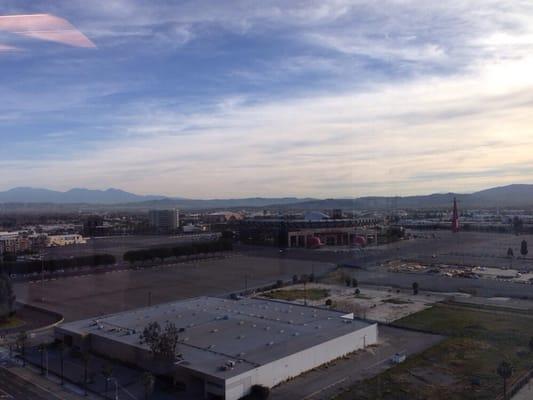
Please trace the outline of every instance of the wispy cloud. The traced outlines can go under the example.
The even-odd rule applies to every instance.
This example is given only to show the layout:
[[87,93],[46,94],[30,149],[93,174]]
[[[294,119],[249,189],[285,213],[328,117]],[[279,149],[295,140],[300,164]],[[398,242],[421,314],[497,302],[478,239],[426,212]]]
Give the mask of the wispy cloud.
[[485,186],[533,179],[531,148],[533,141],[531,106],[533,102],[533,3],[526,1],[497,2],[493,0],[436,2],[383,0],[380,4],[368,1],[234,2],[200,0],[180,3],[115,0],[103,3],[72,0],[48,10],[56,15],[65,15],[99,44],[101,56],[69,56],[44,63],[37,75],[30,74],[32,63],[24,64],[26,75],[6,84],[7,99],[0,113],[3,132],[16,132],[0,151],[7,165],[1,186],[45,185],[57,188],[121,186],[138,192],[211,197],[270,195],[354,196],[369,194],[405,194],[452,190],[467,191]]

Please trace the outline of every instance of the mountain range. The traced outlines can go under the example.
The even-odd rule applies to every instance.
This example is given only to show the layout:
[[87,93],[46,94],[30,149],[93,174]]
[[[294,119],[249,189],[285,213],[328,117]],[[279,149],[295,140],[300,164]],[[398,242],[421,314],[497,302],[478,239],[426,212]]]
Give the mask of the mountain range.
[[152,195],[138,195],[117,189],[95,190],[78,188],[63,192],[45,189],[21,187],[8,190],[0,193],[0,203],[13,203],[30,205],[47,204],[56,206],[63,205],[67,206],[84,205],[99,207],[134,209],[164,208],[199,209],[219,209],[223,208],[234,209],[244,208],[295,209],[309,210],[314,209],[331,209],[335,208],[361,210],[435,208],[449,208],[455,197],[463,208],[514,207],[533,208],[533,185],[525,184],[515,184],[506,186],[492,188],[468,194],[456,193],[443,193],[424,195],[399,197],[377,196],[353,198],[323,199],[287,197],[279,198],[266,198],[258,197],[254,198],[220,199],[190,199]]

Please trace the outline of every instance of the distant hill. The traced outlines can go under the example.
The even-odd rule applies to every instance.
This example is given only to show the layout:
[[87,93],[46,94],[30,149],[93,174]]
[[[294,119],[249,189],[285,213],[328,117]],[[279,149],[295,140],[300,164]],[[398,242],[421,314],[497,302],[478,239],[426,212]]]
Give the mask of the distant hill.
[[[315,200],[291,204],[291,208],[306,210],[321,210],[338,208],[348,210],[371,210],[449,208],[455,197],[463,208],[521,207],[528,208],[533,207],[533,185],[523,184],[514,184],[506,186],[492,188],[470,194],[454,193],[448,193],[399,197],[363,197],[351,199],[335,199]],[[276,204],[271,208],[285,208],[284,205]]]
[[130,209],[172,208],[200,210],[205,209],[236,209],[249,208],[311,210],[320,210],[340,208],[346,210],[426,209],[431,208],[450,208],[453,198],[457,198],[461,208],[491,208],[498,207],[533,208],[533,185],[517,184],[492,188],[469,194],[455,193],[441,193],[426,195],[395,197],[377,196],[348,199],[321,199],[288,197],[282,198],[264,198],[260,197],[235,199],[197,199],[171,198],[163,196],[142,196],[116,189],[101,190],[73,189],[66,192],[61,192],[44,189],[26,188],[16,188],[0,193],[0,203],[11,203],[10,209],[14,209],[13,203],[23,204],[20,209],[52,208],[56,209],[61,205],[67,205],[71,208],[83,209],[89,207],[97,208]]
[[55,191],[46,189],[25,187],[18,187],[0,193],[0,203],[52,203],[71,204],[75,203],[96,204],[113,204],[135,202],[157,200],[164,198],[163,196],[143,196],[134,194],[117,189],[95,190],[75,188],[65,192]]

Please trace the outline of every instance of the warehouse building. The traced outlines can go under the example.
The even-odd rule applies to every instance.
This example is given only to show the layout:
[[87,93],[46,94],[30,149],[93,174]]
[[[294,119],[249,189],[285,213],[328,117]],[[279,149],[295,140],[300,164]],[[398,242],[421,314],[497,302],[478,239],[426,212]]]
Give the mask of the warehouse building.
[[[236,400],[249,393],[254,384],[273,387],[289,379],[342,356],[376,343],[378,334],[377,325],[354,319],[353,314],[345,314],[334,311],[268,300],[250,299],[234,300],[206,297],[192,299],[163,304],[107,316],[64,324],[56,328],[56,337],[68,345],[81,350],[86,350],[171,376],[184,390],[201,398]],[[171,321],[180,329],[179,343],[176,350],[176,359],[162,370],[145,344],[140,343],[140,335],[145,326],[156,321],[162,326]]]

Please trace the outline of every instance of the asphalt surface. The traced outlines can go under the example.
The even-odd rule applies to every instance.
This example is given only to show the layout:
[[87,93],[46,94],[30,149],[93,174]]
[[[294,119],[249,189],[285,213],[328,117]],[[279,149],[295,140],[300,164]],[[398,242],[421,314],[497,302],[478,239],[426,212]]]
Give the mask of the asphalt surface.
[[52,393],[45,390],[23,379],[3,368],[0,368],[0,399],[21,400],[60,400],[60,398]]
[[[485,279],[452,278],[430,274],[388,272],[381,264],[394,260],[406,260],[432,264],[467,265],[504,268],[512,267],[525,271],[533,270],[533,235],[524,235],[518,236],[511,234],[468,232],[460,232],[456,234],[446,231],[413,231],[418,238],[375,247],[371,246],[364,249],[341,250],[333,248],[316,250],[298,249],[289,249],[284,253],[280,253],[278,249],[263,247],[243,247],[239,249],[247,254],[263,257],[306,260],[313,262],[328,262],[348,267],[347,271],[361,283],[404,288],[411,288],[414,281],[418,282],[421,289],[430,291],[451,292],[466,292],[480,296],[493,297],[501,296],[517,298],[533,298],[533,285]],[[520,257],[520,242],[525,239],[532,247],[531,253],[526,258]],[[515,256],[512,260],[505,256],[509,247],[513,249]]]
[[312,274],[321,275],[336,268],[334,264],[286,259],[262,258],[245,256],[234,253],[230,256],[222,259],[212,259],[176,264],[171,264],[145,269],[134,269],[114,270],[104,274],[87,274],[80,276],[52,279],[43,283],[39,281],[14,284],[17,299],[64,315],[66,321],[87,318],[131,309],[181,299],[207,295],[216,296],[274,283],[279,279],[290,280],[293,275]]

